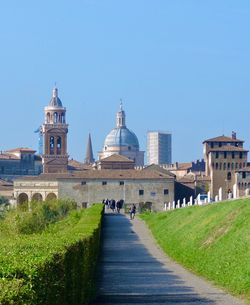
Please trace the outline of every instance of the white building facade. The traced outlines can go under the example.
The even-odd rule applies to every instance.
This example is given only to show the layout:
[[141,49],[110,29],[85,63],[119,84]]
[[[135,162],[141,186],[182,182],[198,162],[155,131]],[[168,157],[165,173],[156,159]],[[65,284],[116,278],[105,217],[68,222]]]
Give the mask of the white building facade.
[[162,164],[171,164],[172,162],[172,137],[171,133],[167,132],[153,131],[149,131],[147,134],[147,161],[148,165],[153,164],[161,165]]

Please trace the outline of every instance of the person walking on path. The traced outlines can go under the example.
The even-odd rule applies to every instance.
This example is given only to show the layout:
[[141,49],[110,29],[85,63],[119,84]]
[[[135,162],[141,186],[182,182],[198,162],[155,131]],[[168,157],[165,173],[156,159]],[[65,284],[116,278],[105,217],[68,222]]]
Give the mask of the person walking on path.
[[136,211],[136,207],[134,203],[131,208],[130,206],[130,218],[131,220],[134,219]]

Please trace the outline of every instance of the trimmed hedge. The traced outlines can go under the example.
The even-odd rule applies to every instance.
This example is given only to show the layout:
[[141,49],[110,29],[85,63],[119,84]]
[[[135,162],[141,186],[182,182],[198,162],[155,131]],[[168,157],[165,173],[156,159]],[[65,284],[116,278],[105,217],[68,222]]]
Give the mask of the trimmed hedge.
[[97,264],[99,251],[101,223],[103,211],[103,205],[97,204],[90,208],[79,211],[74,211],[66,218],[56,223],[51,225],[45,230],[39,234],[29,234],[31,235],[17,234],[11,238],[6,237],[1,243],[0,254],[0,304],[5,305],[13,304],[18,305],[30,304],[35,305],[41,304],[46,305],[73,305],[86,304],[95,296],[95,268]]

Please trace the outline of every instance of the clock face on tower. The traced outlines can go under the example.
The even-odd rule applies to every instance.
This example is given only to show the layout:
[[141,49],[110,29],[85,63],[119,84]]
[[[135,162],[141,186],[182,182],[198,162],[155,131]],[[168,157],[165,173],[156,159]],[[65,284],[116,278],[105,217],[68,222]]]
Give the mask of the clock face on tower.
[[68,124],[66,124],[66,110],[58,96],[58,89],[54,88],[52,93],[52,97],[48,106],[45,107],[45,121],[42,127],[42,131],[44,139],[43,171],[45,173],[59,173],[66,172],[68,164],[67,143]]

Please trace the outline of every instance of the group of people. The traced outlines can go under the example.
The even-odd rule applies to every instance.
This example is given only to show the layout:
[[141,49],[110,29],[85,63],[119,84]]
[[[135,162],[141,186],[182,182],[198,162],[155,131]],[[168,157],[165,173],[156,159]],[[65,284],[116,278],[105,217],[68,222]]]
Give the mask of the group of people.
[[121,210],[123,206],[124,200],[122,199],[115,201],[114,199],[108,200],[110,199],[104,199],[103,202],[104,205],[105,203],[106,210],[111,209],[113,213],[114,212],[120,213],[120,209]]
[[[114,212],[120,213],[120,210],[123,208],[124,200],[122,199],[115,201],[114,199],[108,200],[110,199],[103,199],[102,203],[105,204],[105,209],[107,212],[110,208],[114,214]],[[129,209],[130,218],[131,220],[134,219],[136,212],[136,206],[134,203]]]

